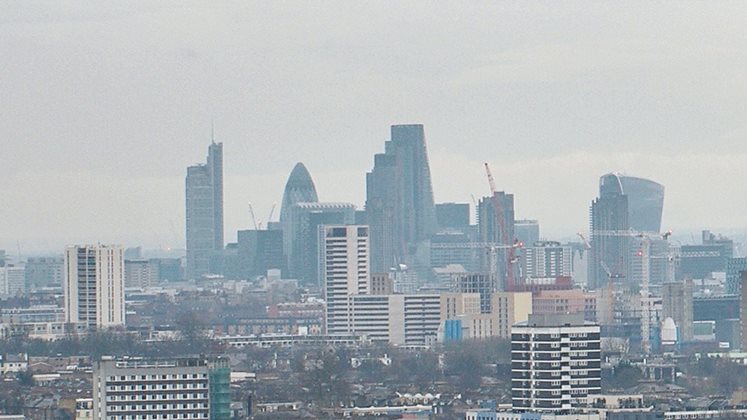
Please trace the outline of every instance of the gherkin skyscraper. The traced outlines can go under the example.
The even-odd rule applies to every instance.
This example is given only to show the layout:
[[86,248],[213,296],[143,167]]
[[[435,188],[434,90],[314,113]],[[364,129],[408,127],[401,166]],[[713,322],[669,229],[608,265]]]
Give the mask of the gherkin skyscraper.
[[292,225],[291,210],[294,205],[298,203],[314,203],[318,202],[318,197],[314,183],[309,172],[303,163],[299,162],[295,166],[290,174],[285,186],[280,212],[280,217],[279,221],[283,232],[283,249],[286,260],[292,251],[293,226]]

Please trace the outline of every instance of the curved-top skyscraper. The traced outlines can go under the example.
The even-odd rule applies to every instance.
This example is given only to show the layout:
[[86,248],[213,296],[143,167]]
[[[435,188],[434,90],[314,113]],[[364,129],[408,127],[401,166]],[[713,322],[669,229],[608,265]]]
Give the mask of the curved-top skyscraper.
[[642,178],[628,176],[617,173],[612,173],[601,176],[600,181],[600,198],[612,195],[626,195],[628,199],[628,219],[630,228],[635,231],[654,232],[660,232],[664,198],[664,186],[656,182]]
[[318,202],[318,197],[314,183],[309,172],[303,163],[299,162],[294,167],[290,174],[285,186],[280,212],[280,217],[279,221],[283,231],[283,245],[284,253],[286,257],[290,254],[291,248],[291,209],[296,203],[307,202]]
[[610,231],[615,232],[629,231],[638,232],[660,232],[664,195],[664,187],[654,181],[615,173],[610,173],[600,177],[599,186],[599,197],[592,202],[590,213],[590,227],[591,251],[589,260],[589,273],[586,287],[593,289],[606,286],[610,278],[625,278],[632,282],[636,280],[632,267],[635,262],[630,255],[633,244],[629,236],[609,234]]

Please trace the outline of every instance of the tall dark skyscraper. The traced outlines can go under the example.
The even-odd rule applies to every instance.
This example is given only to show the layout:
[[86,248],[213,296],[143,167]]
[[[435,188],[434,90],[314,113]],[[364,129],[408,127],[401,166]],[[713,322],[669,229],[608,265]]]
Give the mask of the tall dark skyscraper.
[[187,167],[186,186],[186,275],[187,279],[198,279],[203,275],[211,272],[211,262],[215,261],[220,255],[224,246],[223,215],[223,144],[212,142],[208,150],[207,163]]
[[626,231],[630,229],[628,217],[628,197],[624,195],[615,193],[604,193],[592,202],[590,214],[591,218],[590,229],[591,246],[589,262],[589,273],[587,281],[587,287],[592,290],[606,286],[610,275],[617,277],[625,277],[627,272],[627,265],[629,254],[630,237],[609,235],[603,232],[615,232]]
[[283,233],[283,246],[284,254],[287,263],[289,257],[292,253],[293,246],[291,210],[296,203],[314,203],[318,202],[318,197],[314,183],[309,172],[303,163],[299,162],[294,167],[286,183],[283,195],[279,220]]
[[436,216],[439,229],[444,230],[450,229],[465,232],[469,231],[470,219],[470,205],[467,203],[440,203],[435,205]]
[[386,271],[397,263],[414,263],[413,259],[418,243],[428,239],[437,229],[436,216],[423,126],[418,124],[410,125],[395,125],[391,127],[391,139],[385,143],[385,153],[376,155],[374,159],[374,168],[367,176],[366,220],[370,226],[371,263],[372,271],[379,272]]
[[[499,190],[496,194],[496,200],[501,206],[500,212],[503,218],[503,223],[497,218],[493,197],[483,197],[478,204],[478,237],[480,242],[500,245],[505,247],[496,249],[494,256],[490,250],[482,253],[481,260],[482,271],[495,271],[500,289],[506,291],[508,276],[508,264],[509,251],[505,246],[513,245],[515,238],[514,225],[515,221],[514,206],[514,196]],[[516,269],[519,265],[514,265],[514,276],[516,279]],[[505,233],[501,229],[505,229]]]

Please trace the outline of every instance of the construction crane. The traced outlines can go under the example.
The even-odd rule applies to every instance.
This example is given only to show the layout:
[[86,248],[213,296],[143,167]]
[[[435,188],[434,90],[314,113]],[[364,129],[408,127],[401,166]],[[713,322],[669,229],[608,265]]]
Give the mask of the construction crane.
[[614,279],[623,277],[619,274],[613,274],[610,269],[607,263],[603,260],[599,262],[601,266],[606,273],[608,278],[607,293],[607,320],[609,324],[613,324],[614,318],[615,309],[614,292]]
[[[651,328],[650,309],[651,304],[649,291],[650,273],[650,252],[651,236],[658,236],[667,241],[671,235],[671,230],[663,234],[652,232],[635,231],[635,229],[614,231],[598,230],[592,231],[592,237],[597,236],[627,237],[632,238],[640,239],[640,249],[636,250],[635,257],[640,258],[641,276],[641,304],[642,308],[641,319],[641,345],[644,353],[649,353],[651,348],[650,341]],[[613,291],[614,276],[607,265],[605,261],[600,261],[600,265],[607,272],[609,280],[608,289],[609,304],[612,308],[614,298]],[[671,254],[668,258],[671,264],[674,260]]]
[[271,222],[274,211],[277,205],[277,203],[275,202],[273,202],[269,215],[267,219],[267,224],[269,228],[269,223]]
[[251,203],[249,203],[248,206],[249,206],[249,210],[252,222],[255,230],[258,230],[258,226],[254,211],[253,212],[253,207]]
[[584,245],[586,250],[590,250],[591,248],[591,246],[589,242],[583,234],[584,233],[578,232],[577,234],[580,238],[582,241]]
[[[490,170],[489,165],[486,161],[484,166],[489,183],[496,221],[500,229],[500,241],[507,249],[506,268],[506,290],[511,292],[515,288],[514,279],[514,272],[513,265],[516,260],[514,256],[514,250],[521,245],[518,241],[511,241],[508,235],[505,224],[505,217],[502,204],[499,199],[494,179]],[[495,262],[495,272],[499,271]]]

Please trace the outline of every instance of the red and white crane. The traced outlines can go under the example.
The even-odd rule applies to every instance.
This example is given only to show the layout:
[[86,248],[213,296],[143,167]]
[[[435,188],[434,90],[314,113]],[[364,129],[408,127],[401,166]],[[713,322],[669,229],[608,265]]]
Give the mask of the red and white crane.
[[[486,161],[484,165],[489,184],[494,211],[497,224],[500,230],[499,237],[500,244],[491,248],[491,258],[494,258],[497,249],[508,249],[507,253],[505,270],[506,272],[506,291],[512,291],[515,289],[514,270],[513,265],[517,259],[514,254],[515,249],[524,245],[514,238],[513,242],[509,236],[505,224],[505,216],[502,204],[499,199],[494,179],[490,170],[489,165]],[[497,263],[491,262],[491,270],[498,272]]]

